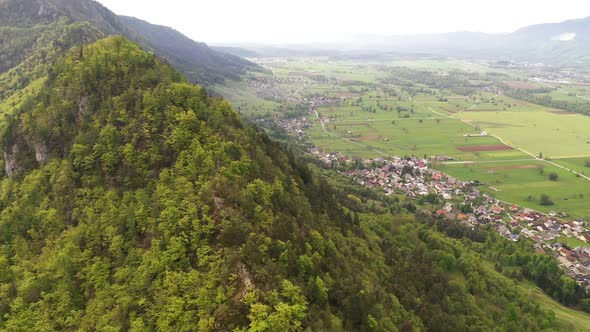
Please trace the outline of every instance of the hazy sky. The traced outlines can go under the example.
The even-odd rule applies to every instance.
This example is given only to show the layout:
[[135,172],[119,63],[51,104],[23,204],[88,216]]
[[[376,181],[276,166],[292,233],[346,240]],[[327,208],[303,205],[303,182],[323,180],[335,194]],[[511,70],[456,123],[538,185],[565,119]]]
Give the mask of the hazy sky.
[[590,16],[590,0],[403,0],[218,0],[98,0],[117,14],[134,16],[154,23],[173,27],[195,40],[216,44],[243,42],[277,43],[281,44],[335,40],[347,35],[370,33],[381,34],[409,34],[460,31],[509,32],[528,25]]

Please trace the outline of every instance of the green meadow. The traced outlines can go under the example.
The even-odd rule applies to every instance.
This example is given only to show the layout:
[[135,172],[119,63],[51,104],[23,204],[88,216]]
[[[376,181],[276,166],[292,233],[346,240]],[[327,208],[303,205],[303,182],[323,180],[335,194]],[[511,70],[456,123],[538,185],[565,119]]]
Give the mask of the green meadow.
[[569,158],[590,156],[590,133],[588,129],[590,125],[590,117],[576,114],[556,114],[548,112],[522,111],[500,111],[496,112],[462,112],[459,117],[476,125],[491,134],[499,136],[507,143],[518,147],[535,155],[542,153],[545,157],[562,158]]
[[577,331],[581,332],[589,330],[590,322],[590,315],[584,312],[570,308],[564,306],[547,295],[540,288],[529,282],[523,281],[517,283],[519,289],[525,293],[530,298],[540,305],[543,309],[552,311],[555,315],[555,319],[559,326],[557,331]]
[[580,158],[558,159],[552,161],[556,163],[567,168],[586,175],[590,175],[590,156],[588,157]]
[[[590,183],[567,171],[538,160],[523,160],[506,162],[438,165],[434,167],[441,171],[463,180],[477,180],[489,187],[486,191],[499,199],[544,212],[555,211],[566,211],[573,217],[590,219]],[[548,206],[540,205],[539,199],[542,194],[548,195],[555,204]],[[549,180],[550,172],[558,174],[557,182]]]
[[[308,131],[309,138],[317,146],[326,151],[338,151],[354,157],[376,157],[375,152],[370,149],[375,149],[389,155],[397,155],[404,156],[408,155],[424,156],[447,155],[459,160],[472,160],[525,159],[530,157],[515,150],[464,152],[457,148],[462,146],[493,145],[502,144],[494,137],[465,137],[477,133],[473,127],[458,120],[436,114],[423,105],[427,103],[435,101],[415,101],[380,98],[373,98],[365,95],[360,106],[352,106],[352,101],[338,106],[322,107],[317,110],[323,118],[327,129],[330,133],[324,131],[313,114],[310,118],[314,124]],[[377,104],[391,106],[392,110],[365,111],[366,107],[375,107]],[[396,105],[413,111],[396,112]],[[352,143],[341,138],[349,139],[357,143]]]

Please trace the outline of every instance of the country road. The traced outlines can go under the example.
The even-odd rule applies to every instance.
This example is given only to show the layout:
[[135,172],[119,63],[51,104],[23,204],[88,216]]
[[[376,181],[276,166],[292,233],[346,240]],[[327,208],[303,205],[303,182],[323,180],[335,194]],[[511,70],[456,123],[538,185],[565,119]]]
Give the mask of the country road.
[[[492,134],[488,134],[488,135],[497,139],[503,144],[508,146],[529,156],[533,158],[533,160],[541,161],[554,166],[572,173],[586,180],[590,181],[590,177],[587,176],[572,169],[568,168],[546,159],[540,158],[530,152],[506,142],[500,137],[496,135]],[[460,118],[455,117],[455,115],[446,115],[446,117],[458,120],[471,126],[475,127],[477,126],[468,121]],[[438,112],[431,108],[432,107],[427,106],[428,109],[438,115],[445,116],[445,114]],[[473,109],[477,104],[475,104],[469,109]]]

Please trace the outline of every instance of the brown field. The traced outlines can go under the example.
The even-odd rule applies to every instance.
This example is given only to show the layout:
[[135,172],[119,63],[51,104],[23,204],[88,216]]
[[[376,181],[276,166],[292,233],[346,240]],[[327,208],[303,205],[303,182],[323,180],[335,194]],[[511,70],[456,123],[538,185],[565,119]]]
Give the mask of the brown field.
[[505,84],[512,88],[520,89],[524,89],[531,90],[537,88],[534,84],[525,82],[517,81],[506,81]]
[[524,127],[521,125],[511,124],[503,123],[499,123],[483,121],[475,121],[476,124],[480,126],[483,126],[491,128],[497,128],[516,127]]
[[523,165],[502,166],[486,168],[489,171],[512,170],[510,169],[531,169],[544,168],[544,166],[539,164],[527,164]]
[[514,104],[521,106],[525,106],[529,104],[525,101],[513,99],[512,101],[511,99],[511,103]]
[[566,115],[577,114],[576,112],[564,111],[551,111],[550,113],[562,115]]
[[476,109],[465,110],[465,112],[499,112],[503,110],[498,109],[480,109],[474,108]]
[[444,107],[440,107],[447,112],[454,114],[460,112],[460,110],[446,108]]
[[457,149],[464,152],[472,152],[491,151],[510,150],[514,149],[512,147],[502,144],[499,144],[495,145],[485,145],[463,146],[458,146]]

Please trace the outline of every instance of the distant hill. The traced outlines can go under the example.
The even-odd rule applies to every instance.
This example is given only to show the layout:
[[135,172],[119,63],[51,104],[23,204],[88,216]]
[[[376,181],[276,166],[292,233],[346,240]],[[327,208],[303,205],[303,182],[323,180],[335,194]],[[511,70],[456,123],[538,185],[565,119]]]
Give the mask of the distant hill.
[[490,34],[470,32],[461,32],[431,35],[395,37],[381,42],[388,50],[415,52],[419,51],[447,55],[505,58],[522,61],[543,62],[554,64],[590,67],[590,18],[585,18],[556,23],[540,24],[523,28],[508,34]]
[[246,58],[251,58],[259,56],[260,55],[256,52],[252,50],[247,49],[238,47],[222,46],[212,46],[211,48],[216,51],[231,54],[239,57]]
[[506,51],[516,52],[517,56],[521,59],[527,59],[558,64],[578,65],[579,66],[590,67],[590,17],[582,19],[570,20],[564,22],[534,25],[516,31],[505,38]]
[[54,47],[56,43],[64,46],[66,50],[70,45],[77,44],[63,37],[74,29],[79,30],[79,24],[86,22],[88,28],[96,31],[79,31],[74,34],[76,41],[92,41],[107,35],[122,35],[134,41],[168,61],[173,66],[187,76],[193,83],[208,84],[221,83],[225,79],[236,79],[247,70],[258,68],[255,64],[235,56],[213,50],[203,43],[198,43],[170,28],[154,25],[134,18],[118,16],[96,1],[88,0],[2,0],[0,4],[0,60],[0,74],[19,65],[31,55],[44,49],[53,49],[52,54],[60,54]]
[[343,42],[327,42],[319,44],[289,45],[258,47],[251,48],[263,56],[281,56],[309,54],[332,56],[340,52],[341,56],[370,53],[374,54],[389,54],[434,55],[500,59],[548,63],[552,64],[573,66],[590,67],[590,17],[555,23],[539,24],[523,28],[511,33],[499,34],[490,34],[478,32],[468,32],[464,31],[435,34],[397,35],[387,35],[365,34],[352,36]]
[[511,34],[511,37],[516,38],[523,38],[528,40],[537,42],[560,41],[576,40],[577,41],[590,42],[590,17],[587,18],[570,20],[559,23],[552,23],[533,25],[518,30]]

